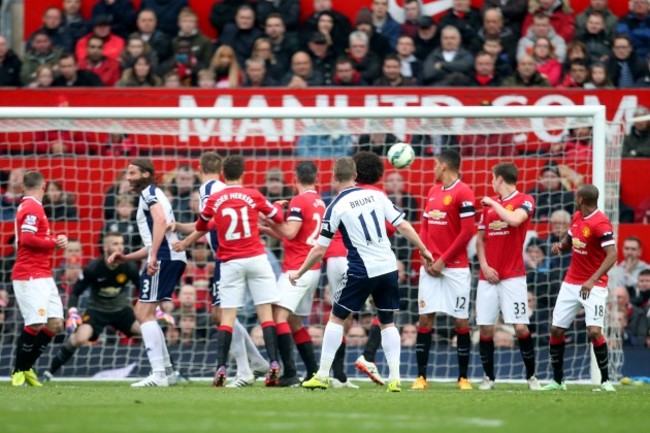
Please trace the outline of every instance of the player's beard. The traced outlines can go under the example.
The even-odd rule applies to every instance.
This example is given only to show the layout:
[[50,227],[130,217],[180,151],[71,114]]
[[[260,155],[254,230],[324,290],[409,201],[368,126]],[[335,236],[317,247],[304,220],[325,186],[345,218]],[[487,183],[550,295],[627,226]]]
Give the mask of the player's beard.
[[151,184],[151,180],[149,178],[141,177],[140,179],[134,180],[129,181],[133,192],[138,193],[139,193],[144,189]]

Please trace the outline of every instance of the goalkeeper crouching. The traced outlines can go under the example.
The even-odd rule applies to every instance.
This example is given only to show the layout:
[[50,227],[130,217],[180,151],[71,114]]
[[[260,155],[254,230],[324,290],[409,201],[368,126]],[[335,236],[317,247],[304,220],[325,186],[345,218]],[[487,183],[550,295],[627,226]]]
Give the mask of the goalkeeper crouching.
[[[141,335],[140,326],[136,319],[130,299],[128,283],[130,282],[137,288],[139,284],[140,278],[137,266],[132,262],[120,264],[107,262],[108,257],[115,252],[124,252],[124,237],[118,232],[107,232],[103,239],[104,256],[90,262],[83,271],[83,278],[76,283],[69,300],[66,327],[69,332],[75,331],[70,337],[59,349],[52,361],[51,368],[43,373],[43,380],[50,380],[53,376],[74,354],[77,348],[91,341],[96,341],[105,327],[109,325],[130,337],[134,335]],[[77,307],[79,298],[89,287],[91,291],[88,306],[83,317],[79,314]]]

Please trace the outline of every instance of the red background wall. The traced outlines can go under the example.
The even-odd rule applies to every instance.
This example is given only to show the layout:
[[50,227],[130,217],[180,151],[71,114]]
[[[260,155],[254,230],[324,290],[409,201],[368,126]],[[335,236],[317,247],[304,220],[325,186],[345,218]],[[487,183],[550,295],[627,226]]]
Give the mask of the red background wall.
[[[45,9],[50,6],[62,7],[62,0],[24,0],[24,7],[25,24],[24,31],[25,39],[41,25],[41,18]],[[189,5],[199,14],[199,24],[203,32],[211,38],[216,37],[216,33],[210,24],[209,19],[210,10],[215,1],[207,0],[189,0]],[[334,9],[348,15],[353,20],[359,9],[364,6],[370,7],[371,0],[333,0]],[[620,16],[628,11],[627,0],[609,1],[609,7]],[[313,0],[301,0],[301,13],[303,17],[308,17],[313,11]],[[84,16],[89,17],[96,0],[82,0]],[[589,4],[589,0],[571,0],[572,5],[577,14]],[[473,5],[479,7],[483,4],[482,0],[472,0]],[[138,10],[141,0],[133,0]],[[403,4],[403,0],[397,0],[397,4]],[[432,1],[421,0],[425,4]]]

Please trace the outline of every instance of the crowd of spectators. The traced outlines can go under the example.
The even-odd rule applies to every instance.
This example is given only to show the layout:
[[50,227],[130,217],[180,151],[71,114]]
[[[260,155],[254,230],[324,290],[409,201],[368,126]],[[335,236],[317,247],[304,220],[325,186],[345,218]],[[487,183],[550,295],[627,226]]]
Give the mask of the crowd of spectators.
[[472,7],[470,0],[453,0],[451,9],[436,18],[423,14],[418,0],[405,0],[402,25],[388,11],[389,0],[373,0],[369,8],[361,8],[353,19],[333,9],[332,0],[314,0],[314,14],[300,22],[300,0],[259,1],[215,0],[209,19],[218,36],[213,41],[201,31],[197,14],[188,5],[187,0],[142,1],[137,12],[131,0],[97,0],[88,18],[81,16],[81,0],[64,0],[62,9],[50,7],[43,13],[42,26],[29,36],[24,47],[10,47],[6,39],[0,36],[0,86],[24,86],[42,88],[54,86],[193,87],[224,88],[280,86],[294,88],[317,86],[434,86],[600,88],[646,88],[650,86],[650,1],[630,0],[629,11],[620,18],[611,12],[605,0],[591,0],[584,12],[576,14],[568,0],[514,0],[484,1],[482,10]]

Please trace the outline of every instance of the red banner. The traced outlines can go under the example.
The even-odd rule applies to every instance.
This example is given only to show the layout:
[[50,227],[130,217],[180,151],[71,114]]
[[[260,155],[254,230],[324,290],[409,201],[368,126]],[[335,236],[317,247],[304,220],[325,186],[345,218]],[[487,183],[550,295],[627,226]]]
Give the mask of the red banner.
[[[0,90],[0,97],[4,106],[58,106],[89,107],[93,106],[114,107],[215,107],[225,110],[231,107],[359,107],[382,106],[396,107],[411,106],[463,106],[480,105],[487,102],[495,106],[517,106],[528,105],[541,106],[606,105],[608,121],[621,122],[632,117],[638,105],[650,106],[650,91],[636,89],[632,90],[580,91],[570,90],[482,88],[479,92],[471,88],[447,89],[421,88],[390,88],[360,87],[351,89],[331,88],[317,88],[298,90],[279,88],[223,90],[185,89],[145,89],[127,92],[123,89],[93,89],[92,93],[85,89],[17,90]],[[262,128],[266,137],[279,137],[274,145],[280,148],[292,146],[295,136],[283,135],[270,124],[262,122],[239,122],[228,128],[219,128],[219,122],[212,120],[178,121],[178,136],[181,143],[189,142],[189,147],[217,146],[225,144],[230,147],[233,140],[242,142],[237,137],[248,136],[246,128]],[[542,143],[559,141],[564,131],[549,132],[543,123],[531,122],[530,127]],[[396,123],[395,135],[402,136],[407,133],[405,124]],[[462,132],[464,120],[458,119],[452,127]],[[177,145],[172,139],[168,144]],[[158,146],[166,143],[154,143]]]

